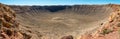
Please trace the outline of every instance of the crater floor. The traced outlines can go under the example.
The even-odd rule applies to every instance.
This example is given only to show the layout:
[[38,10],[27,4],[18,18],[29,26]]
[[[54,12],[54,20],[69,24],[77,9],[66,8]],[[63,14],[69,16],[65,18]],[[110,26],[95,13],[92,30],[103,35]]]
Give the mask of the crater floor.
[[[17,19],[20,23],[20,27],[21,31],[28,34],[32,36],[33,39],[41,39],[39,38],[44,39],[60,39],[62,37],[67,35],[71,35],[76,39],[81,35],[86,32],[94,32],[98,26],[99,27],[103,25],[101,24],[103,24],[108,21],[105,20],[108,20],[109,13],[113,12],[112,11],[112,9],[110,8],[106,5],[107,6],[103,5],[79,5],[77,6],[46,6],[48,7],[42,6],[33,6],[35,7],[31,6],[11,6],[11,8],[13,8],[17,13],[17,17],[16,17]],[[57,10],[53,12],[50,11],[53,10]],[[63,9],[60,9],[61,8]]]

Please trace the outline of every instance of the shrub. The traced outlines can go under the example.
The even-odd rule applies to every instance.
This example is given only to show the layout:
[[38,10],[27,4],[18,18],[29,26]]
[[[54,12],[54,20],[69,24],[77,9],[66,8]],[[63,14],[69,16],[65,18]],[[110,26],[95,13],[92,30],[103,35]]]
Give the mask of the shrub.
[[118,23],[117,26],[120,27],[120,23]]
[[102,33],[100,34],[106,35],[104,34],[108,34],[113,31],[109,29],[104,29]]
[[120,28],[118,31],[119,35],[120,33]]

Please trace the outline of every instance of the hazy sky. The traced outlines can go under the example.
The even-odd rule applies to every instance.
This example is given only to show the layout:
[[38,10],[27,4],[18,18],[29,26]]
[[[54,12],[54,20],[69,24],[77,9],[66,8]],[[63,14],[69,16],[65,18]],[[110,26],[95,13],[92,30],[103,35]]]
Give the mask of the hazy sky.
[[12,5],[67,5],[80,4],[110,4],[108,3],[120,4],[120,0],[0,0],[0,4],[1,3]]

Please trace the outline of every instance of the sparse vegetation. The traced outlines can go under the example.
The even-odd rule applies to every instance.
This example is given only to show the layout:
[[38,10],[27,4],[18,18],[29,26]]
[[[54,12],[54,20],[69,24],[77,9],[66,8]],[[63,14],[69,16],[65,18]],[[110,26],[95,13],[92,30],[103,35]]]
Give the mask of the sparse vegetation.
[[120,27],[120,23],[118,23],[117,26]]
[[120,35],[120,28],[118,31]]
[[104,29],[102,33],[100,34],[106,35],[104,34],[108,34],[113,31],[109,29]]
[[[118,31],[118,32],[120,36],[120,28]],[[120,38],[119,37],[119,39],[120,39]]]

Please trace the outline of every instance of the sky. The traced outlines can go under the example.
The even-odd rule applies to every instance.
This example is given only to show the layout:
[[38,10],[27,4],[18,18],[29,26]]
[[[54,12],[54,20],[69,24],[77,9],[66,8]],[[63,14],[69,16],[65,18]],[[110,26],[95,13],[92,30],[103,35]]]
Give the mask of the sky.
[[107,4],[111,3],[116,4],[120,4],[120,0],[0,0],[0,3],[11,5],[69,5],[82,4]]

